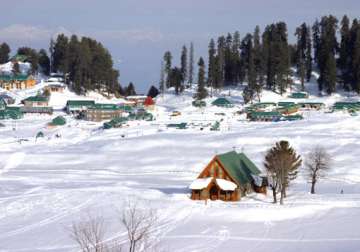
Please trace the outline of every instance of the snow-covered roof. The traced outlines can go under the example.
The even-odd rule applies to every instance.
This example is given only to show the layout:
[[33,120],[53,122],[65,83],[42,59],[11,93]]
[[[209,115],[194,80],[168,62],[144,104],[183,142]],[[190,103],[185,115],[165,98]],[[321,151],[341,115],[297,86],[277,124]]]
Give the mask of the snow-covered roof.
[[227,191],[234,191],[237,187],[238,186],[234,183],[230,181],[222,179],[216,179],[216,183],[222,190]]
[[190,184],[189,188],[193,190],[200,190],[206,188],[211,182],[213,178],[211,177],[207,178],[200,178],[195,180]]

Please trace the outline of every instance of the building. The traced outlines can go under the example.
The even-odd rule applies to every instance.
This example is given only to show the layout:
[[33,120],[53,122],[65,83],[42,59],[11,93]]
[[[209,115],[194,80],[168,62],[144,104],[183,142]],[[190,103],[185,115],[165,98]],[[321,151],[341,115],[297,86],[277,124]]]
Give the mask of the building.
[[305,92],[296,92],[292,93],[289,97],[289,98],[300,99],[307,99],[309,96],[309,94]]
[[248,193],[253,191],[258,192],[266,193],[267,179],[260,176],[260,170],[248,158],[244,153],[238,153],[233,151],[219,155],[216,155],[191,184],[189,188],[191,189],[191,200],[206,200],[208,199],[212,200],[235,201],[239,200]]
[[66,105],[66,109],[67,113],[77,113],[84,112],[89,108],[94,106],[95,104],[96,103],[92,100],[68,100]]
[[145,101],[147,98],[147,96],[139,95],[135,95],[137,96],[127,96],[126,99],[127,101],[134,102],[132,103],[136,106],[143,106]]
[[155,107],[155,103],[154,99],[150,96],[148,96],[145,100],[143,104],[145,108],[149,110],[153,110]]
[[23,113],[21,112],[20,107],[9,107],[7,106],[5,101],[4,100],[0,98],[0,120],[11,119],[19,119],[23,117]]
[[251,120],[252,121],[272,122],[280,121],[282,115],[280,112],[276,111],[271,111],[267,112],[261,111],[251,111],[247,113],[247,118]]
[[300,108],[300,109],[313,110],[319,110],[325,107],[325,104],[320,102],[301,102],[303,103],[298,103],[298,104]]
[[29,97],[22,101],[24,105],[25,106],[21,107],[21,111],[24,113],[31,113],[48,114],[52,114],[53,112],[53,108],[51,107],[49,107],[49,98],[44,96],[36,95],[38,96],[33,96]]
[[218,98],[212,102],[212,105],[215,106],[229,108],[234,107],[234,104],[232,102],[225,98]]
[[7,90],[20,89],[27,89],[35,86],[36,82],[32,75],[19,74],[19,75],[12,76],[14,75],[0,75],[0,87]]
[[116,118],[121,117],[123,113],[123,110],[118,106],[114,104],[94,104],[94,105],[88,108],[85,112],[85,118],[86,120],[99,122],[105,120],[110,120]]
[[50,91],[48,92],[58,92],[63,93],[65,89],[66,85],[62,83],[58,82],[49,82],[47,86],[43,89]]

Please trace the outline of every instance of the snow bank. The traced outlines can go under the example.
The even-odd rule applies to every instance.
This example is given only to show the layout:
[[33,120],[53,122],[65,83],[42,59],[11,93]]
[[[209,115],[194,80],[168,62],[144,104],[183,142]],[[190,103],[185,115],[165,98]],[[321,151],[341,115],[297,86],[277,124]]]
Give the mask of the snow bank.
[[216,179],[216,183],[222,190],[227,191],[234,191],[237,187],[238,186],[234,183],[230,181],[222,179]]

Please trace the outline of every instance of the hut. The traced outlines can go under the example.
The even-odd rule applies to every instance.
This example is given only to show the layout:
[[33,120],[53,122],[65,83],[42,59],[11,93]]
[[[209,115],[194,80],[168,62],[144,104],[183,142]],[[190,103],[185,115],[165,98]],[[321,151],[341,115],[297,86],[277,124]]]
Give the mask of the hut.
[[92,100],[68,100],[66,104],[66,109],[67,113],[78,113],[86,111],[89,108],[94,106],[95,104],[96,103]]
[[65,85],[64,83],[56,82],[50,82],[44,89],[49,91],[50,92],[56,92],[63,93],[65,89]]
[[238,201],[249,192],[257,191],[266,193],[266,188],[267,184],[265,178],[260,176],[260,170],[248,158],[244,153],[239,153],[232,151],[227,153],[216,155],[202,171],[199,175],[196,180],[193,181],[189,187],[191,190],[191,200],[208,200]]
[[36,80],[32,77],[34,76],[24,74],[21,74],[17,75],[0,75],[0,87],[7,90],[20,89],[26,89],[35,86],[36,82]]
[[220,97],[222,98],[218,98],[212,102],[213,107],[214,106],[221,107],[229,108],[234,107],[234,104],[230,101],[228,99],[224,98]]
[[25,113],[33,113],[48,114],[52,114],[53,112],[53,108],[51,107],[49,107],[48,100],[49,100],[48,97],[44,96],[42,96],[36,95],[38,96],[33,96],[29,97],[22,101],[24,103],[24,107],[21,108],[22,112]]
[[93,104],[95,105],[89,107],[84,113],[85,113],[85,118],[86,120],[99,122],[104,120],[108,120],[122,116],[123,111],[118,105],[112,104]]
[[140,106],[144,105],[144,103],[147,98],[147,96],[141,95],[136,95],[132,96],[127,96],[126,99],[128,101],[133,102],[135,106]]
[[309,94],[306,92],[296,92],[292,93],[289,97],[291,98],[298,99],[305,99],[309,97]]
[[5,109],[0,109],[0,120],[11,119],[19,119],[23,118],[23,113],[20,108],[21,107],[10,107],[6,106]]
[[302,103],[298,103],[298,106],[301,108],[299,109],[314,110],[319,110],[325,107],[325,104],[320,102],[300,102]]
[[252,121],[257,121],[272,122],[276,121],[275,122],[280,120],[282,116],[280,112],[276,111],[265,112],[261,111],[252,111],[247,114],[247,118],[251,120]]
[[282,114],[288,115],[291,114],[297,113],[299,110],[299,106],[294,103],[286,103],[282,102],[284,103],[279,103],[279,108],[278,106],[277,111],[281,113]]

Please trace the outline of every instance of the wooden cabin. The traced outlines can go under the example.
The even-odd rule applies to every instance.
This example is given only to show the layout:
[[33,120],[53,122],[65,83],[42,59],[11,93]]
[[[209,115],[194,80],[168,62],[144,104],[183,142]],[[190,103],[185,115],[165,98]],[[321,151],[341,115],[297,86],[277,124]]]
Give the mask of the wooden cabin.
[[116,118],[121,117],[123,113],[123,110],[118,106],[114,104],[95,104],[87,109],[85,112],[85,116],[86,120],[99,122],[105,120],[110,120]]
[[319,110],[324,108],[325,106],[325,104],[320,102],[301,102],[303,103],[298,103],[298,105],[299,105],[301,109],[310,110]]
[[49,91],[50,92],[56,92],[63,93],[65,89],[65,84],[61,83],[57,83],[53,82],[55,83],[49,83],[44,89]]
[[35,86],[36,82],[36,80],[32,77],[34,76],[21,74],[19,75],[14,76],[10,75],[0,75],[0,87],[7,90],[20,89],[27,89]]
[[72,113],[76,113],[85,112],[89,108],[94,106],[95,105],[95,101],[91,100],[68,100],[66,106],[66,110],[68,114]]
[[51,107],[49,107],[49,98],[45,96],[41,96],[37,95],[38,96],[33,96],[29,97],[22,101],[22,102],[24,105],[25,106],[21,107],[21,111],[24,113],[28,113],[47,114],[52,114],[53,112],[53,108]]
[[244,153],[238,153],[234,151],[215,156],[199,175],[196,180],[193,181],[189,187],[191,190],[191,200],[208,200],[239,201],[241,197],[246,195],[247,193],[255,191],[256,192],[266,193],[266,189],[267,183],[266,178],[260,176],[260,170],[248,158]]
[[280,120],[282,116],[280,112],[276,111],[262,112],[264,111],[249,111],[247,114],[247,118],[251,120],[252,121],[271,122],[275,122],[280,121]]
[[127,96],[126,99],[128,101],[134,103],[135,106],[143,106],[145,101],[147,98],[147,96],[139,95],[135,95],[137,96]]

